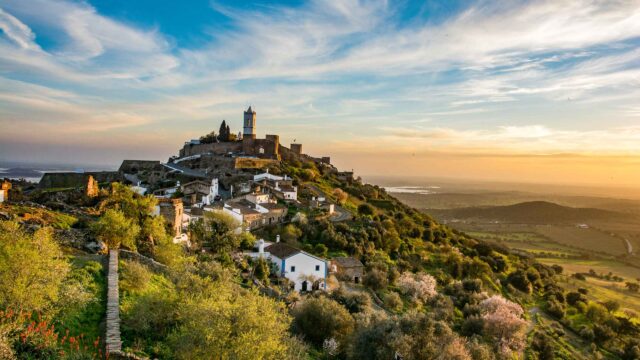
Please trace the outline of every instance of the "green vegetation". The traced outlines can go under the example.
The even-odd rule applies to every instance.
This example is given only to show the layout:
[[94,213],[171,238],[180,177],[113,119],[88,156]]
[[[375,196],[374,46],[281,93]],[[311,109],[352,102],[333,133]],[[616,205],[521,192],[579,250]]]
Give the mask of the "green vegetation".
[[[113,184],[110,192],[104,191],[82,220],[92,235],[103,240],[112,248],[125,247],[155,259],[168,267],[154,270],[141,263],[124,259],[120,264],[120,304],[124,350],[155,359],[207,359],[212,357],[240,359],[391,359],[397,354],[406,359],[577,359],[584,358],[637,359],[640,333],[637,317],[638,282],[629,272],[617,273],[622,260],[603,250],[596,258],[585,258],[578,237],[571,237],[567,226],[555,225],[545,234],[539,224],[527,224],[512,228],[484,227],[468,233],[448,227],[395,199],[378,186],[340,180],[333,168],[311,162],[284,162],[269,169],[272,174],[289,174],[300,189],[300,205],[290,204],[288,224],[263,228],[257,234],[268,240],[280,235],[281,241],[321,256],[338,255],[355,257],[366,266],[362,284],[352,284],[329,277],[330,292],[292,293],[286,280],[278,279],[269,261],[244,259],[240,251],[251,248],[257,238],[247,233],[235,234],[238,225],[230,216],[209,212],[189,229],[193,246],[188,251],[173,243],[161,218],[152,216],[155,199],[137,195],[124,185]],[[9,316],[11,326],[0,324],[0,350],[5,348],[25,358],[51,358],[71,350],[68,344],[47,337],[51,324],[70,334],[80,332],[93,341],[104,312],[104,273],[93,257],[76,253],[65,259],[53,236],[54,230],[44,227],[31,233],[8,221],[0,242],[0,286],[8,284],[0,296],[2,308],[23,307],[30,318],[36,310],[48,321],[35,330],[26,319]],[[306,206],[313,197],[325,196],[351,215],[338,219]]]
[[99,324],[104,314],[104,279],[101,264],[91,261],[75,261],[71,262],[62,256],[62,251],[53,237],[52,228],[41,228],[32,233],[28,232],[16,222],[0,221],[0,354],[5,358],[43,359],[56,358],[90,358],[100,355],[98,340],[99,332]]
[[201,258],[188,270],[171,269],[167,274],[155,274],[142,265],[132,262],[123,262],[120,284],[122,290],[121,305],[124,344],[125,348],[138,354],[164,358],[191,359],[209,359],[213,353],[222,358],[245,359],[265,359],[286,358],[304,351],[304,345],[288,334],[287,330],[291,322],[283,304],[259,295],[255,291],[242,289],[232,281],[233,270],[223,268],[216,262]]

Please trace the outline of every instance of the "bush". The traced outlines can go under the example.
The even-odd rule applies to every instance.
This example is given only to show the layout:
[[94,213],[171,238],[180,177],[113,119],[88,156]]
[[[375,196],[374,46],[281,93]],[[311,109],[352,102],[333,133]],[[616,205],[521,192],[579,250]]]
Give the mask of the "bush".
[[391,311],[396,311],[396,312],[401,310],[403,306],[403,303],[401,298],[399,294],[395,292],[389,292],[385,295],[383,300],[386,308]]
[[308,298],[300,305],[293,310],[294,321],[293,322],[293,330],[304,337],[308,341],[318,347],[322,346],[325,339],[332,338],[341,344],[345,344],[348,337],[354,329],[354,320],[346,309],[336,302],[326,297],[319,297],[317,298]]
[[148,284],[153,273],[144,265],[136,261],[129,261],[125,260],[120,262],[120,275],[119,286],[121,291],[128,292],[138,292],[144,289]]
[[421,273],[413,274],[409,272],[404,272],[398,280],[398,286],[403,294],[411,297],[415,301],[425,302],[427,301],[437,294],[436,289],[436,281],[434,277],[425,273]]
[[552,299],[548,301],[547,306],[547,312],[551,315],[558,319],[562,319],[564,317],[565,313],[565,309],[563,304],[559,302],[555,299]]
[[359,214],[362,215],[374,215],[375,213],[375,209],[370,205],[365,203],[360,205],[359,205],[357,209]]
[[483,334],[493,339],[496,346],[496,350],[506,357],[510,357],[511,352],[523,350],[525,343],[527,322],[522,317],[524,312],[521,306],[506,299],[498,295],[494,295],[480,303],[481,311],[484,322]]
[[386,288],[388,284],[387,273],[382,270],[378,269],[371,269],[365,274],[363,281],[364,285],[376,291]]
[[58,302],[63,284],[70,270],[70,265],[62,255],[60,248],[53,238],[51,228],[40,228],[32,234],[28,234],[18,223],[10,221],[0,221],[0,309],[8,309],[20,310],[30,313],[35,311],[45,313],[57,311],[56,304]]

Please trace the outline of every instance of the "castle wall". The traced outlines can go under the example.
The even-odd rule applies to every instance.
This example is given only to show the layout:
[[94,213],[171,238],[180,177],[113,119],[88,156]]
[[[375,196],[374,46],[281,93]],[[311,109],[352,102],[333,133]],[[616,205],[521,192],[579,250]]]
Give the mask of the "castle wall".
[[278,159],[280,158],[279,149],[280,149],[279,136],[277,135],[266,135],[265,139],[243,138],[242,146],[242,150],[245,155],[254,156],[261,158],[265,158]]
[[238,157],[233,160],[235,160],[234,169],[260,169],[265,168],[274,163],[278,161],[274,159],[256,158],[242,157]]
[[160,161],[142,160],[124,160],[118,170],[121,173],[136,174],[142,171],[153,171],[159,164],[160,166]]
[[193,144],[187,143],[179,152],[179,156],[182,157],[190,156],[199,154],[210,153],[216,155],[223,155],[227,154],[231,152],[234,153],[242,151],[243,142],[237,141],[232,142],[225,142],[206,144]]
[[121,180],[118,172],[106,172],[93,172],[77,173],[73,172],[67,173],[45,173],[39,183],[39,188],[78,188],[87,186],[89,176],[93,176],[94,179],[99,182],[112,182]]

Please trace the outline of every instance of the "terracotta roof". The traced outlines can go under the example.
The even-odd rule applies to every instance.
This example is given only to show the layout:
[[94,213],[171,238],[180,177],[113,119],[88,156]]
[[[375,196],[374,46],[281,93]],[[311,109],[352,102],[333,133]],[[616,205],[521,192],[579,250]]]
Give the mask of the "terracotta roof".
[[301,250],[292,247],[286,244],[282,243],[275,243],[265,248],[265,252],[266,251],[277,257],[281,259],[285,259],[293,255],[297,254],[301,252]]
[[335,262],[339,265],[339,266],[347,268],[356,267],[362,267],[364,266],[359,260],[352,257],[338,257],[331,260]]

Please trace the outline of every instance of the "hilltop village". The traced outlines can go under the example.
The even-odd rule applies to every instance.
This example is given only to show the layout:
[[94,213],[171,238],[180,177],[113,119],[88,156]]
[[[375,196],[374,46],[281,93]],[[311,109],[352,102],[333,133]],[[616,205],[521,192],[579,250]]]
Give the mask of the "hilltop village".
[[39,359],[352,359],[455,359],[459,360],[522,359],[640,359],[640,327],[637,314],[614,300],[603,301],[589,286],[589,281],[626,281],[627,296],[638,297],[639,281],[589,273],[569,273],[560,265],[546,265],[499,242],[480,240],[439,223],[429,216],[401,202],[378,186],[364,183],[350,171],[338,171],[329,157],[304,154],[302,144],[281,145],[279,135],[256,136],[257,114],[250,106],[243,114],[242,131],[236,134],[224,120],[217,130],[188,141],[168,161],[125,159],[117,171],[46,173],[38,184],[4,179],[0,187],[0,358]]
[[[125,159],[116,172],[56,173],[45,173],[39,184],[40,189],[64,189],[83,187],[89,197],[98,196],[99,185],[116,181],[131,186],[134,191],[141,195],[153,195],[158,202],[154,212],[164,218],[175,242],[190,247],[190,226],[204,219],[206,212],[222,212],[237,221],[237,232],[247,232],[291,221],[300,208],[313,209],[333,221],[348,220],[351,216],[349,212],[330,200],[324,192],[316,187],[303,187],[285,170],[284,163],[311,164],[322,173],[332,173],[337,177],[350,183],[356,180],[351,172],[340,172],[332,165],[328,156],[314,157],[303,153],[302,144],[293,143],[288,147],[281,144],[279,135],[267,135],[263,138],[257,138],[257,112],[250,107],[243,113],[242,131],[236,135],[224,120],[220,126],[219,130],[185,142],[177,154],[166,161]],[[325,287],[329,264],[326,260],[287,245],[261,239],[260,246],[257,241],[254,248],[261,251],[256,256],[266,256],[277,264],[279,273],[290,280],[294,289],[303,291]],[[291,266],[285,269],[285,260],[298,255]],[[361,275],[354,278],[360,282]],[[303,196],[298,196],[299,191],[303,192]]]

